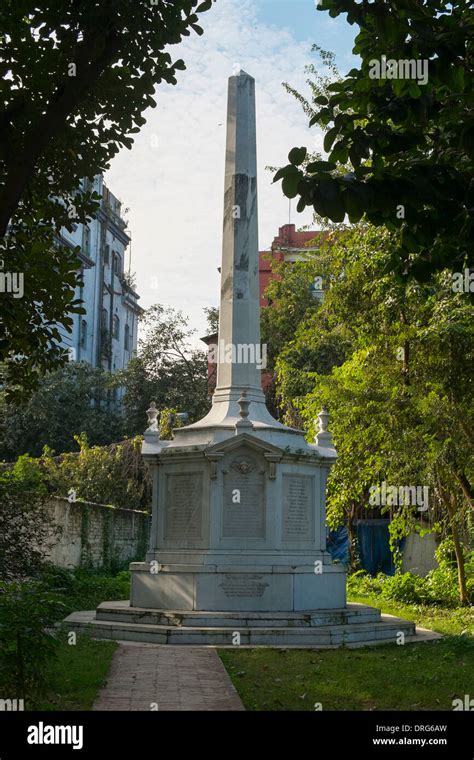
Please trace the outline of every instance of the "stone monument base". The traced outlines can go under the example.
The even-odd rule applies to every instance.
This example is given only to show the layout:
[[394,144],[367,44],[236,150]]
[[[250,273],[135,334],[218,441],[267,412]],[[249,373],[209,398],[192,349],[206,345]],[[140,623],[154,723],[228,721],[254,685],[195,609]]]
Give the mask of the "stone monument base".
[[358,647],[369,645],[393,643],[408,643],[440,638],[439,634],[416,628],[413,622],[387,615],[381,615],[380,610],[363,605],[349,603],[345,608],[326,610],[322,609],[297,612],[234,612],[165,610],[131,607],[129,601],[103,602],[96,611],[72,613],[65,621],[67,629],[89,634],[95,638],[174,645],[197,645],[226,647],[245,646],[253,647],[268,646],[272,647],[319,648]]
[[321,553],[321,558],[314,563],[307,559],[305,564],[295,564],[295,558],[288,557],[288,564],[282,564],[280,555],[278,564],[273,564],[270,556],[265,564],[242,564],[242,557],[235,559],[235,566],[228,564],[230,557],[224,565],[224,559],[216,558],[219,564],[166,564],[157,564],[158,573],[151,572],[151,562],[132,563],[130,567],[132,580],[131,589],[131,607],[188,611],[210,611],[297,612],[306,610],[343,608],[346,603],[346,582],[345,571],[342,565],[332,564],[329,554]]

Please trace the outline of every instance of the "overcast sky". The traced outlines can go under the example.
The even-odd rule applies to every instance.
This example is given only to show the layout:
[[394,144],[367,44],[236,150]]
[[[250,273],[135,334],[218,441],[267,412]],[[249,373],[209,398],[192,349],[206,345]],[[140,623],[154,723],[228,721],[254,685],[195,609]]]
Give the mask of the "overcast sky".
[[[307,118],[299,105],[282,87],[284,80],[307,94],[304,70],[306,64],[318,61],[311,49],[313,42],[334,52],[341,72],[346,73],[356,62],[351,53],[357,27],[347,24],[345,15],[334,21],[326,12],[316,11],[314,0],[218,0],[212,9],[200,16],[205,35],[199,37],[193,33],[180,45],[169,48],[173,58],[184,58],[187,70],[179,73],[177,86],[161,85],[156,91],[157,107],[144,112],[147,119],[131,150],[124,150],[116,157],[105,179],[109,188],[130,210],[127,216],[132,237],[132,269],[137,275],[137,288],[143,308],[158,303],[180,309],[188,315],[198,337],[207,333],[203,307],[218,305],[220,281],[217,270],[221,258],[227,81],[237,65],[256,79],[259,210],[259,249],[268,249],[279,228],[289,220],[288,202],[282,195],[280,182],[272,186],[271,175],[264,166],[286,164],[288,151],[295,145],[321,149],[321,135],[314,129],[307,129]],[[294,202],[290,220],[299,227],[312,221],[310,213],[297,214]]]

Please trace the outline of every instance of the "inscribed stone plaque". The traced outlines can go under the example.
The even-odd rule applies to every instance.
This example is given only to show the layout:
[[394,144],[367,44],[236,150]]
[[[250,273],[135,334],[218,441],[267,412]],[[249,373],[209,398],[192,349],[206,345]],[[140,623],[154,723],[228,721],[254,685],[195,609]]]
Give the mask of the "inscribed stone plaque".
[[264,473],[259,472],[255,462],[247,458],[241,458],[232,463],[230,471],[225,473],[224,478],[223,523],[222,534],[223,538],[238,538],[265,539],[265,486]]
[[313,479],[311,476],[283,475],[283,540],[312,540],[314,536],[313,513]]
[[174,474],[167,474],[167,486],[165,520],[165,539],[177,541],[202,538],[202,472]]
[[220,585],[226,597],[230,598],[237,597],[254,597],[258,598],[262,597],[265,590],[269,584],[263,581],[263,575],[253,574],[227,574],[226,578]]

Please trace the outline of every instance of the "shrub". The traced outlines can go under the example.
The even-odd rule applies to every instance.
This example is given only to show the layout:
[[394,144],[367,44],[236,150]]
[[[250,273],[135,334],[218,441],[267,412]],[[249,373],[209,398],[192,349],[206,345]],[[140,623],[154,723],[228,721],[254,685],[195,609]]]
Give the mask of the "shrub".
[[41,461],[50,492],[66,497],[72,488],[75,492],[77,498],[94,503],[105,504],[131,509],[143,509],[151,503],[151,480],[148,469],[141,456],[141,436],[107,447],[89,446],[86,435],[82,434],[76,438],[80,446],[80,452],[63,454],[60,458],[54,458],[51,451],[45,450]]
[[95,609],[102,602],[129,598],[130,588],[130,575],[128,570],[122,570],[115,575],[103,570],[82,569],[68,570],[50,565],[44,567],[39,577],[42,586],[50,592],[61,597],[64,605],[64,616],[74,611]]
[[11,471],[14,482],[24,491],[33,491],[40,494],[47,495],[47,488],[44,479],[44,473],[42,469],[40,461],[31,457],[27,454],[23,454],[16,461]]
[[58,532],[58,528],[50,523],[50,517],[45,506],[45,497],[33,491],[27,491],[13,472],[1,474],[0,481],[0,580],[18,580],[34,573],[43,562],[48,542]]
[[[429,572],[424,578],[409,572],[403,573],[398,573],[393,576],[388,576],[381,573],[374,578],[362,571],[351,574],[348,578],[348,591],[355,595],[378,595],[382,599],[410,604],[440,604],[445,606],[454,607],[459,605],[459,596],[456,570],[451,567],[440,567]],[[474,578],[469,578],[468,583],[468,589],[471,599],[474,600]]]
[[46,590],[40,582],[29,581],[28,583],[0,583],[0,681],[5,691],[5,698],[17,698],[22,699],[42,693],[47,685],[47,668],[49,661],[55,654],[58,641],[51,629],[64,613],[64,605],[58,596]]

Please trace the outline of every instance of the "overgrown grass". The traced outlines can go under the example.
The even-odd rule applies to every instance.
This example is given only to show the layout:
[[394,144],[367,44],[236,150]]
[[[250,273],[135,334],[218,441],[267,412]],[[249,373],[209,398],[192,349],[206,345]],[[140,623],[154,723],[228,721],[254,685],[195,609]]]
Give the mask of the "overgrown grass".
[[61,637],[56,659],[50,661],[48,669],[48,690],[42,698],[37,698],[24,706],[28,710],[63,711],[86,711],[90,710],[98,692],[104,683],[110,666],[113,655],[119,644],[113,641],[95,641],[86,636],[78,636],[76,645],[72,645],[68,643],[67,633],[63,633]]
[[47,565],[35,578],[21,584],[8,583],[0,599],[1,606],[0,627],[0,697],[13,693],[22,695],[27,709],[62,710],[89,710],[105,678],[114,652],[117,647],[115,642],[92,641],[86,636],[69,637],[65,629],[55,628],[71,611],[95,609],[102,601],[129,598],[129,571],[122,571],[114,576],[103,571],[81,570],[70,571]]
[[379,595],[371,594],[349,594],[348,601],[361,603],[381,609],[382,613],[389,614],[412,620],[419,626],[430,629],[445,635],[451,635],[474,634],[474,615],[472,607],[465,607],[449,608],[431,605],[404,604],[382,599]]
[[271,649],[220,650],[219,654],[247,710],[260,711],[365,710],[453,710],[453,700],[472,693],[474,682],[474,639],[469,634],[473,629],[472,609],[401,604],[381,599],[379,595],[351,596],[350,600],[382,608],[382,612],[413,620],[419,625],[441,632],[446,636],[443,640],[402,646],[394,644],[356,649],[319,650]]
[[74,611],[87,610],[94,610],[102,601],[108,601],[128,599],[130,594],[130,575],[128,570],[122,570],[113,575],[109,571],[88,569],[77,569],[72,571],[52,566],[45,567],[39,578],[51,592],[58,594],[65,607],[65,616]]
[[[360,570],[349,575],[347,579],[348,594],[376,596],[382,600],[411,605],[423,605],[456,609],[460,604],[457,571],[452,561],[443,558],[443,552],[447,543],[449,549],[450,542],[446,539],[438,548],[436,554],[441,562],[441,566],[428,572],[426,576],[420,576],[411,572],[397,572],[394,576],[389,576],[382,573],[372,576],[365,571]],[[474,603],[474,552],[470,551],[465,565],[468,596]]]

